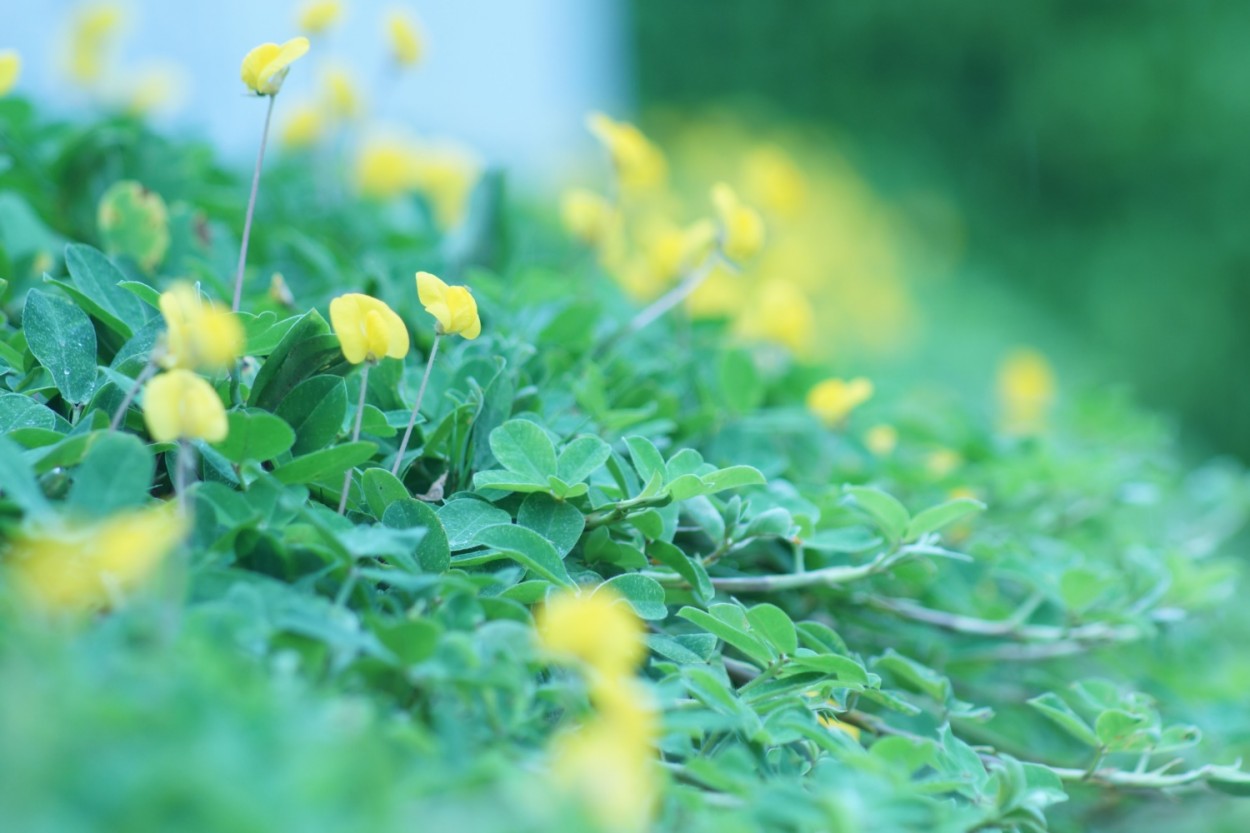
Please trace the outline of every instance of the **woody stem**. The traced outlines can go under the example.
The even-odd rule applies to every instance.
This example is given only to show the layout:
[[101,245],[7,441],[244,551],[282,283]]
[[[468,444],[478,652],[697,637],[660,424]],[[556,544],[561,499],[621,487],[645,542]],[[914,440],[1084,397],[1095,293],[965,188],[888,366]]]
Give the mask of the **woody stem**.
[[276,100],[276,94],[271,94],[269,98],[260,145],[255,165],[242,235],[240,252],[236,274],[232,306],[232,312],[239,312],[249,242],[260,177],[274,105]]
[[153,355],[148,361],[125,395],[123,400],[114,413],[109,426],[110,431],[116,430],[121,424],[127,411],[145,382],[154,374],[157,368],[155,357]]
[[410,440],[423,399],[433,364],[442,335],[436,332],[410,418],[397,453],[391,472],[393,475],[397,476],[402,465],[403,458]]
[[[357,442],[360,436],[367,389],[368,372],[372,363],[367,361],[362,365],[361,376],[361,383],[357,411],[352,434],[352,442]],[[348,498],[353,473],[353,469],[349,468],[345,473],[338,509],[338,514],[344,514]]]

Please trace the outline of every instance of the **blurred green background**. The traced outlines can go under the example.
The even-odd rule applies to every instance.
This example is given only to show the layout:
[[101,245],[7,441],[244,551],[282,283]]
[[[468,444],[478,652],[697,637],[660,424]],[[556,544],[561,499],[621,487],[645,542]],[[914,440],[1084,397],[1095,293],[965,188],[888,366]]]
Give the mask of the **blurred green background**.
[[1067,364],[1095,363],[1103,376],[1129,383],[1142,403],[1177,415],[1193,448],[1250,456],[1250,391],[1235,378],[1250,349],[1250,242],[1243,208],[1250,186],[1246,136],[1250,131],[1250,52],[1245,45],[1250,6],[1238,0],[1144,0],[1135,3],[1083,0],[1007,4],[958,0],[852,2],[805,0],[631,0],[634,73],[644,111],[695,114],[716,106],[820,128],[883,194],[935,191],[951,202],[961,219],[962,248],[951,279],[957,292],[1005,287],[1022,302],[1029,332],[1042,320],[1068,335]]

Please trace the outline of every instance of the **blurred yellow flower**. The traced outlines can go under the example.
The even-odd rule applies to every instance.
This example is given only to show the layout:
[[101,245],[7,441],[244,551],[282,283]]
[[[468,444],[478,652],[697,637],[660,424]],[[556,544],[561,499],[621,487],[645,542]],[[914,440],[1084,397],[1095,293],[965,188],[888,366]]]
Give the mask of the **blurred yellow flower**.
[[931,477],[938,480],[943,479],[952,473],[962,465],[963,461],[962,455],[950,448],[939,448],[930,452],[925,459],[925,468]]
[[589,244],[596,244],[605,239],[617,215],[611,203],[603,196],[585,188],[573,188],[566,191],[561,198],[561,217],[565,230],[578,239]]
[[480,335],[481,325],[475,300],[467,287],[448,285],[431,273],[420,271],[416,273],[416,283],[419,299],[426,311],[436,318],[438,334],[460,335],[469,340],[475,339]]
[[7,95],[16,85],[21,69],[21,56],[15,49],[0,50],[0,97]]
[[292,63],[308,52],[310,44],[307,38],[300,36],[287,41],[283,44],[263,43],[247,53],[241,65],[241,78],[248,88],[258,95],[265,96],[276,95],[280,90]]
[[165,350],[159,364],[168,369],[179,368],[191,370],[225,370],[237,361],[245,346],[245,333],[236,315],[202,297],[196,287],[180,281],[160,295],[159,306],[166,325]]
[[365,361],[376,362],[386,356],[403,359],[409,349],[409,335],[401,318],[384,302],[361,293],[348,293],[330,301],[330,314],[333,330],[339,339],[345,359],[354,364],[359,364]]
[[181,440],[201,439],[210,442],[219,442],[227,437],[228,425],[225,410],[217,393],[207,381],[189,370],[173,369],[160,374],[147,383],[144,395],[144,417],[150,436],[157,442],[173,442]]
[[857,741],[860,739],[861,733],[859,727],[843,722],[831,714],[822,712],[817,714],[817,721],[824,727],[833,731],[840,731]]
[[539,644],[558,659],[568,662],[580,662],[609,680],[632,673],[642,662],[646,655],[644,626],[628,604],[608,588],[602,587],[594,593],[562,592],[550,598],[535,617]]
[[168,504],[125,512],[92,524],[66,523],[55,529],[17,536],[6,557],[16,586],[24,597],[47,609],[71,612],[84,612],[113,607],[124,600],[125,595],[143,583],[185,536],[188,530],[188,520]]
[[774,278],[759,285],[753,295],[739,309],[735,327],[738,333],[749,339],[767,341],[782,345],[798,355],[806,355],[811,349],[815,327],[815,313],[809,296],[803,289],[788,279]]
[[375,138],[367,141],[360,149],[355,164],[355,180],[358,188],[363,196],[376,199],[388,199],[413,190],[415,186],[415,169],[418,164],[419,151],[410,143],[392,138]]
[[345,66],[336,63],[329,66],[322,72],[322,97],[325,104],[325,111],[331,118],[341,121],[352,121],[359,118],[365,112],[358,85],[350,72]]
[[386,35],[392,59],[398,65],[404,67],[415,65],[422,58],[424,51],[422,38],[419,27],[415,19],[407,9],[395,7],[388,11],[385,20]]
[[728,317],[744,306],[742,282],[736,275],[722,265],[717,265],[686,299],[686,307],[690,315],[696,318],[711,318]]
[[603,114],[595,112],[589,115],[587,121],[588,128],[604,146],[608,152],[621,187],[626,191],[651,189],[663,184],[667,176],[667,164],[661,151],[635,126],[626,122],[618,122]]
[[64,48],[66,69],[70,78],[84,87],[96,87],[105,76],[110,53],[114,46],[115,36],[124,22],[125,14],[120,4],[109,2],[87,4],[75,10],[69,17],[69,26]]
[[718,183],[712,187],[711,198],[720,226],[720,245],[725,256],[737,263],[743,263],[754,257],[763,246],[765,234],[763,220],[755,209],[743,204],[733,190],[726,183]]
[[655,711],[649,697],[630,679],[616,680],[614,687],[624,692],[615,710],[608,710],[572,731],[557,735],[551,745],[551,774],[559,788],[575,795],[581,806],[607,831],[625,833],[639,833],[650,828],[660,790],[660,779],[657,773],[654,748],[656,731]]
[[895,449],[898,442],[898,432],[893,426],[886,424],[880,424],[869,428],[864,437],[864,443],[870,452],[877,456],[889,456]]
[[316,144],[325,135],[325,122],[318,107],[306,102],[302,102],[289,109],[280,134],[283,144],[292,148],[305,148]]
[[865,378],[859,377],[848,381],[838,378],[827,379],[814,386],[809,392],[807,398],[807,408],[829,427],[836,427],[842,424],[853,410],[871,398],[874,391],[873,383]]
[[339,23],[344,13],[343,3],[338,0],[307,0],[300,6],[297,16],[297,25],[300,30],[310,35],[318,35],[324,33]]
[[147,66],[129,80],[128,88],[124,93],[125,107],[128,113],[138,116],[143,116],[163,111],[170,112],[176,111],[182,105],[187,87],[187,77],[182,67],[171,63],[161,62]]
[[480,169],[469,152],[456,145],[428,145],[405,139],[385,136],[369,138],[361,147],[356,159],[354,179],[361,194],[366,197],[385,200],[418,190],[429,198],[437,223],[444,228],[455,227],[463,217],[469,196]]
[[997,390],[1001,429],[1008,433],[1024,435],[1037,433],[1044,429],[1047,417],[1056,397],[1056,385],[1055,374],[1052,367],[1043,354],[1033,349],[1019,348],[1007,354],[999,366],[997,380]]
[[807,201],[807,188],[803,173],[793,159],[778,145],[766,145],[753,148],[746,155],[743,162],[744,190],[764,211],[789,220],[799,214]]

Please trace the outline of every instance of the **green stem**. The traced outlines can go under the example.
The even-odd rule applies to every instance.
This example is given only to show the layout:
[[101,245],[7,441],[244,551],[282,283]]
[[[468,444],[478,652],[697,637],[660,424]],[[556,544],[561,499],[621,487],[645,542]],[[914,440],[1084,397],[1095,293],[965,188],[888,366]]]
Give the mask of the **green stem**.
[[[360,391],[352,438],[353,443],[358,441],[360,436],[367,389],[368,374],[371,363],[366,361],[362,366]],[[349,468],[345,473],[344,480],[337,512],[341,515],[345,513],[353,473],[353,469]]]
[[231,308],[233,312],[239,312],[249,242],[260,177],[276,97],[273,93],[269,97],[261,140],[255,165],[242,235],[240,252],[236,274],[233,298]]
[[431,348],[423,375],[409,420],[391,470],[392,475],[398,476],[415,424],[416,419],[423,401],[427,385],[441,338],[441,334],[436,332]]
[[122,422],[129,407],[132,403],[145,382],[156,372],[157,366],[155,357],[151,357],[125,395],[124,399],[114,413],[109,426],[108,430],[113,431],[118,429]]

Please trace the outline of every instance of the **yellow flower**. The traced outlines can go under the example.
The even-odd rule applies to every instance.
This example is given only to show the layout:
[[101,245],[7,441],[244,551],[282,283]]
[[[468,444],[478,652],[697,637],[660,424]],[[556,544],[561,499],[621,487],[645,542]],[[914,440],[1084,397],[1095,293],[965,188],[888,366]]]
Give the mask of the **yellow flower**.
[[363,143],[356,159],[355,179],[362,196],[376,199],[389,199],[414,191],[420,191],[428,197],[438,223],[444,228],[454,227],[463,218],[470,192],[478,174],[479,166],[468,151],[453,145],[432,146],[394,137],[374,137]]
[[322,34],[337,24],[343,15],[343,4],[337,0],[308,0],[300,7],[297,17],[297,25],[300,30],[312,35]]
[[165,352],[160,364],[167,369],[179,368],[193,370],[223,370],[235,364],[244,348],[245,335],[238,318],[232,313],[203,298],[194,286],[181,282],[175,284],[160,296],[159,306],[166,323]]
[[615,833],[638,833],[650,829],[660,789],[660,783],[650,742],[630,733],[626,727],[606,718],[594,718],[586,725],[556,737],[552,744],[551,773],[558,787],[575,798],[584,811],[596,820],[603,829]]
[[460,335],[469,340],[477,338],[482,330],[476,303],[469,289],[462,286],[449,286],[431,273],[420,271],[416,273],[417,292],[423,308],[437,319],[437,329],[440,334]]
[[159,62],[147,66],[134,76],[126,93],[125,107],[130,114],[138,116],[161,112],[175,112],[183,103],[188,82],[185,71],[173,63]]
[[209,442],[219,442],[226,438],[228,430],[227,416],[219,396],[209,383],[189,370],[173,369],[160,374],[147,384],[144,394],[144,416],[150,436],[157,442],[172,442],[180,440],[200,439]]
[[861,734],[859,727],[843,722],[833,715],[821,712],[817,714],[817,721],[826,728],[832,731],[839,731],[844,733],[858,742]]
[[376,362],[386,356],[403,359],[409,349],[409,335],[401,318],[383,302],[364,294],[349,293],[333,299],[330,304],[331,322],[335,333],[339,338],[344,356],[353,364],[359,364],[365,361]]
[[1045,357],[1036,350],[1021,348],[1013,351],[1004,358],[998,369],[997,388],[1001,425],[1004,432],[1025,435],[1040,432],[1045,426],[1047,414],[1053,405],[1056,394],[1056,384],[1054,371]]
[[802,288],[786,278],[774,278],[761,284],[747,306],[743,305],[735,326],[739,333],[748,338],[769,341],[784,345],[796,354],[805,354],[811,347],[815,326],[815,315],[810,297]]
[[690,315],[696,318],[717,318],[729,316],[743,305],[743,296],[741,282],[732,272],[718,264],[686,299],[686,307]]
[[387,12],[385,21],[387,38],[392,59],[398,66],[410,66],[416,64],[421,58],[424,52],[421,34],[416,21],[406,9],[396,7]]
[[592,191],[582,188],[574,188],[565,192],[561,199],[561,216],[564,227],[570,234],[582,241],[591,244],[596,244],[605,239],[617,217],[616,211],[606,198]]
[[626,602],[607,588],[601,587],[597,592],[586,594],[566,591],[549,599],[536,616],[537,635],[541,646],[559,659],[583,663],[605,678],[611,680],[633,672],[645,659],[644,626]]
[[85,87],[95,87],[103,78],[115,35],[122,26],[125,16],[122,7],[116,3],[95,3],[80,8],[71,15],[65,48],[66,58],[66,68],[71,79]]
[[21,56],[15,49],[0,50],[0,97],[7,95],[15,86],[19,77],[21,69]]
[[317,107],[307,103],[301,103],[291,108],[282,128],[281,139],[286,146],[294,148],[305,148],[315,144],[323,137],[325,130],[324,121]]
[[934,450],[927,455],[925,462],[925,467],[930,476],[939,480],[945,478],[962,465],[963,459],[959,453],[951,449],[945,448],[940,448]]
[[838,378],[827,379],[814,386],[809,392],[807,398],[807,408],[829,427],[839,426],[854,409],[871,398],[874,391],[873,385],[870,380],[860,377],[848,381]]
[[45,608],[73,612],[82,612],[114,606],[149,576],[184,537],[188,529],[188,521],[169,503],[154,507],[129,511],[92,524],[68,524],[56,529],[18,537],[14,542],[7,558],[17,586],[24,596]]
[[634,125],[616,121],[601,113],[591,113],[587,119],[588,128],[607,149],[620,184],[625,190],[646,190],[663,184],[667,175],[667,164],[661,151]]
[[322,75],[323,89],[322,95],[326,111],[332,118],[342,121],[351,121],[361,117],[364,108],[357,85],[351,74],[345,66],[336,64],[325,69]]
[[892,426],[885,424],[880,424],[869,428],[864,437],[864,443],[870,452],[877,456],[883,457],[891,454],[897,446],[898,440],[897,430]]
[[757,202],[766,211],[787,219],[797,216],[807,201],[807,189],[803,172],[794,161],[782,148],[772,145],[755,147],[746,156],[743,166],[745,188],[749,196]]
[[376,199],[389,199],[412,190],[415,186],[415,169],[418,164],[417,152],[410,143],[391,138],[375,138],[367,141],[361,148],[357,156],[355,167],[355,179],[358,188],[363,196]]
[[741,202],[734,191],[726,183],[717,183],[712,189],[711,198],[720,226],[722,251],[730,260],[741,263],[753,258],[764,245],[764,224],[758,212]]
[[263,43],[246,54],[241,66],[241,78],[248,88],[258,95],[265,96],[275,95],[279,92],[292,63],[307,53],[310,45],[307,38],[300,36],[287,41],[283,44]]

